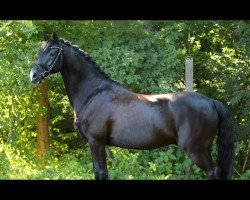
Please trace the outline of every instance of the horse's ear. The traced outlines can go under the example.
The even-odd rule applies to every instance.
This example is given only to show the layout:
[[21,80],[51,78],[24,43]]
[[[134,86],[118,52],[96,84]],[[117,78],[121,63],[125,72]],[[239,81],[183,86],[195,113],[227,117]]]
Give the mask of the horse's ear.
[[44,40],[47,41],[49,40],[49,36],[45,33],[44,34]]
[[59,40],[57,35],[54,31],[52,34],[52,37],[55,42],[58,42]]

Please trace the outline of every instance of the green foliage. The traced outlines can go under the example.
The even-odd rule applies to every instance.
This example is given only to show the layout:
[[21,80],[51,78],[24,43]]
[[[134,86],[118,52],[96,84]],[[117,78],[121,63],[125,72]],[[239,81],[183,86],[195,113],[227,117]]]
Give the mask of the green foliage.
[[[138,25],[135,21],[120,28],[121,24],[117,22],[111,26],[108,33],[102,38],[102,48],[99,48],[91,52],[91,56],[97,60],[108,74],[122,84],[136,92],[147,93],[162,93],[168,91],[168,92],[172,91],[175,84],[183,75],[183,70],[181,65],[179,52],[176,49],[172,42],[170,42],[170,36],[166,35],[164,30],[157,32],[149,32],[144,24]],[[134,28],[139,26],[139,28]]]
[[34,129],[35,123],[35,111],[39,109],[35,103],[35,99],[37,96],[36,89],[30,85],[27,76],[31,63],[34,58],[33,53],[37,47],[37,45],[32,38],[36,33],[35,27],[33,27],[31,22],[27,21],[1,21],[0,39],[1,43],[0,49],[2,50],[0,61],[0,116],[1,114],[0,123],[0,129],[1,139],[9,145],[15,147],[15,151],[26,152],[26,153],[30,151],[35,152],[35,138],[36,134]]
[[134,179],[138,180],[151,179],[156,179],[161,180],[168,179],[172,180],[181,179],[200,179],[204,177],[200,169],[191,162],[180,149],[174,146],[170,146],[160,150],[153,150],[141,151],[129,150],[117,148],[110,148],[108,152],[109,157],[108,161],[109,173],[111,179],[123,179],[127,180]]
[[[59,73],[49,78],[49,124],[51,147],[44,159],[47,164],[45,168],[40,167],[36,155],[36,126],[35,117],[37,113],[43,113],[44,109],[36,104],[38,97],[37,87],[29,83],[28,74],[34,62],[37,58],[37,51],[43,39],[42,33],[56,31],[58,35],[72,42],[90,54],[107,74],[131,90],[140,93],[164,93],[180,91],[184,91],[184,61],[187,55],[192,55],[194,59],[194,77],[195,91],[203,93],[212,98],[220,100],[229,107],[234,123],[234,131],[236,135],[236,149],[234,173],[234,179],[249,179],[250,164],[249,159],[250,99],[249,36],[249,21],[215,21],[211,20],[193,21],[93,21],[89,20],[83,21],[43,21],[39,20],[31,21],[0,21],[0,168],[0,179],[93,179],[92,164],[89,149],[85,141],[81,140],[73,128],[73,114]],[[139,151],[114,148],[107,148],[109,173],[111,179],[206,179],[205,174],[187,158],[181,150],[172,145],[164,149],[147,151]],[[216,161],[216,145],[213,149],[213,156]]]
[[236,23],[237,29],[235,29],[234,39],[237,45],[244,47],[247,51],[249,55],[250,53],[250,38],[249,40],[250,32],[250,22],[249,20],[245,20],[243,21],[241,20]]
[[[149,179],[160,179],[158,180],[167,179],[198,179],[205,178],[203,172],[188,159],[181,150],[173,146],[163,150],[141,151],[130,151],[125,149],[115,148],[107,148],[109,175],[111,180],[129,180],[134,179],[138,180]],[[92,179],[94,178],[90,153],[84,149],[71,150],[70,152],[62,154],[59,158],[54,155],[53,151],[48,151],[44,158],[44,162],[46,162],[46,166],[42,167],[38,165],[39,161],[29,153],[23,154],[16,154],[14,150],[6,146],[0,151],[0,164],[1,168],[0,179],[43,179],[47,180],[70,179]]]

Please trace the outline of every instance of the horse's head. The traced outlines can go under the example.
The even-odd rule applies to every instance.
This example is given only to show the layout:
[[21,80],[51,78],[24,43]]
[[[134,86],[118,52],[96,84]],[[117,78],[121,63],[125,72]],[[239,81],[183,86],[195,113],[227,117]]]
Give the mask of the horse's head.
[[45,41],[39,49],[38,55],[38,59],[34,66],[30,72],[30,81],[33,83],[40,83],[43,79],[47,77],[51,74],[56,73],[60,71],[62,67],[62,47],[60,46],[60,42],[56,34],[56,33],[53,32],[52,37],[48,37],[45,33],[44,38]]

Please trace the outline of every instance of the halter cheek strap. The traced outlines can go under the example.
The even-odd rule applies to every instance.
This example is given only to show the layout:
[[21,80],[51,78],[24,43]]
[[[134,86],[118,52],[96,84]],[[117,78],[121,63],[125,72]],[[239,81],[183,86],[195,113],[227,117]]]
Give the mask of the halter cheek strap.
[[57,61],[59,56],[60,56],[60,61],[59,59],[60,64],[60,68],[59,72],[62,68],[62,49],[61,47],[53,46],[49,48],[52,49],[59,49],[59,51],[54,61],[49,67],[48,69],[41,73],[41,75],[43,78],[47,78],[50,74],[52,70],[54,65]]

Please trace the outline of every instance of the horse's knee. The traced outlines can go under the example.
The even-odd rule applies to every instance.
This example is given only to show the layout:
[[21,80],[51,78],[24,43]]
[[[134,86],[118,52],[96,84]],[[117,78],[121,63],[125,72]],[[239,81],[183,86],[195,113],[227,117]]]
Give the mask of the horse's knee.
[[100,170],[95,170],[95,180],[107,180],[108,178],[108,171],[104,169],[98,169]]
[[220,179],[220,175],[221,171],[219,167],[217,166],[213,167],[208,173],[208,179],[212,180],[216,180]]
[[107,180],[108,178],[108,174],[107,170],[103,169],[105,170],[100,170],[99,176],[100,178],[100,180]]
[[92,138],[89,138],[88,142],[91,150],[93,164],[94,168],[95,178],[97,180],[103,180],[108,179],[107,165],[106,161],[105,144],[103,143],[99,143],[101,142]]

